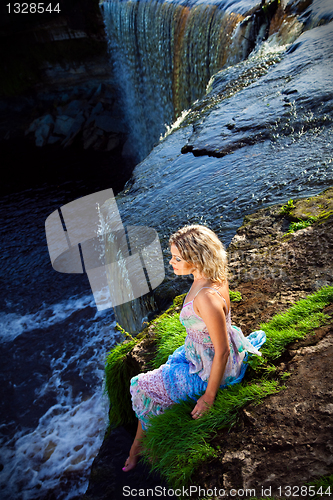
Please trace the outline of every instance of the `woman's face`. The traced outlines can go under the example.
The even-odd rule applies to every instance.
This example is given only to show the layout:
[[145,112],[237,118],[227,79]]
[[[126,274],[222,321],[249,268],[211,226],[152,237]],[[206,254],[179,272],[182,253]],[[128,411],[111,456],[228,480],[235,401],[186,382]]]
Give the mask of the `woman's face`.
[[195,268],[194,268],[193,264],[186,261],[182,258],[177,248],[173,243],[170,248],[170,249],[172,256],[171,260],[169,262],[170,264],[173,268],[175,274],[178,275],[187,275],[192,273]]

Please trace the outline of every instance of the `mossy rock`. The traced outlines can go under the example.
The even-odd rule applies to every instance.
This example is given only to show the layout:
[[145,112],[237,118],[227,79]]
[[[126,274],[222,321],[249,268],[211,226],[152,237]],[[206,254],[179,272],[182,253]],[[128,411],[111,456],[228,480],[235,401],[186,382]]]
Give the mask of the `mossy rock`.
[[306,220],[310,217],[326,218],[333,214],[333,187],[327,189],[318,195],[308,198],[299,200],[295,202],[295,208],[291,211],[290,218],[292,220]]

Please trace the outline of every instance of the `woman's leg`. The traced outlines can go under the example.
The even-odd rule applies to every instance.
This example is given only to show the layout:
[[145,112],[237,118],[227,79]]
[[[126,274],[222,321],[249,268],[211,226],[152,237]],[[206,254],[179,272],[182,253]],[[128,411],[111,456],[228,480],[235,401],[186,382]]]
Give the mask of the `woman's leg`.
[[139,419],[136,435],[134,441],[130,450],[130,454],[125,463],[125,466],[121,469],[125,472],[129,471],[135,467],[138,461],[141,450],[142,444],[141,445],[141,440],[144,435],[144,431],[141,424],[140,420]]

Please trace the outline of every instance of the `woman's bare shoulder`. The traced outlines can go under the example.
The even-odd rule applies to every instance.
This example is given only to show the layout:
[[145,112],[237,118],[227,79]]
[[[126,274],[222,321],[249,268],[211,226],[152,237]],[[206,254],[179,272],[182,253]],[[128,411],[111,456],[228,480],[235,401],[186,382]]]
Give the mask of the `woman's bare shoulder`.
[[221,307],[221,302],[224,310],[226,305],[226,315],[230,309],[230,305],[229,290],[228,282],[222,282],[224,283],[212,284],[212,286],[202,288],[197,296],[197,304],[198,308],[203,307],[208,308],[212,308]]

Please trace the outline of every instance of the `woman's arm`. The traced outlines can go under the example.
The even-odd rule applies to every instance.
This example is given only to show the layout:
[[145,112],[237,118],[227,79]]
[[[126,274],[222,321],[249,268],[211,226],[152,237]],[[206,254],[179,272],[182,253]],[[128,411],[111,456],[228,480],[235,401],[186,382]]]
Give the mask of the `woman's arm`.
[[197,418],[208,409],[213,404],[223,376],[230,351],[226,323],[226,319],[224,309],[224,305],[221,298],[217,293],[212,292],[208,292],[197,295],[196,306],[200,316],[204,321],[208,329],[209,334],[213,344],[215,352],[207,387],[205,392],[198,400],[196,405],[191,413],[193,418]]

